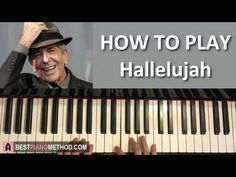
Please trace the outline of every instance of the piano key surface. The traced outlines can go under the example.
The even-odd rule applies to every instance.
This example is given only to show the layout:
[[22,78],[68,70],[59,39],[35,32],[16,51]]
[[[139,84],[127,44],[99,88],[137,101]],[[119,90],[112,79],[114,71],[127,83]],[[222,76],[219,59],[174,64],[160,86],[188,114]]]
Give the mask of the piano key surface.
[[[89,95],[95,97],[63,97],[51,95],[46,97],[35,97],[35,91],[28,91],[32,95],[28,97],[10,97],[2,96],[0,99],[0,143],[8,141],[15,142],[70,142],[75,136],[80,139],[84,138],[95,146],[94,152],[99,153],[108,153],[113,152],[115,146],[120,146],[126,152],[130,152],[129,142],[129,138],[133,138],[138,142],[138,137],[145,135],[149,148],[154,142],[157,146],[158,153],[235,153],[236,141],[236,108],[235,101],[230,99],[233,93],[225,90],[206,90],[202,89],[198,90],[146,90],[142,89],[135,92],[137,99],[130,98],[118,97],[123,94],[128,94],[116,90],[112,92],[114,98],[106,98],[108,91],[104,90],[99,93],[91,93],[88,91],[84,91],[85,95]],[[197,97],[198,94],[202,99],[188,99]],[[230,100],[216,100],[224,97]],[[152,98],[157,95],[163,99]],[[102,94],[105,98],[101,99]],[[144,97],[152,97],[150,99]],[[3,148],[0,152],[3,153]]]

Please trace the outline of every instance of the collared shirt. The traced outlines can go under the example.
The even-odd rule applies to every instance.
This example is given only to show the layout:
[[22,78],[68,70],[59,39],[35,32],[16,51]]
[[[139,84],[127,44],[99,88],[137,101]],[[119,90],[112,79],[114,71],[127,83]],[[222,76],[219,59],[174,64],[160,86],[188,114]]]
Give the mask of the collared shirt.
[[65,79],[62,83],[58,84],[54,83],[47,83],[50,89],[51,88],[60,88],[65,89],[69,87],[70,79],[70,74],[71,73],[67,72],[67,75]]

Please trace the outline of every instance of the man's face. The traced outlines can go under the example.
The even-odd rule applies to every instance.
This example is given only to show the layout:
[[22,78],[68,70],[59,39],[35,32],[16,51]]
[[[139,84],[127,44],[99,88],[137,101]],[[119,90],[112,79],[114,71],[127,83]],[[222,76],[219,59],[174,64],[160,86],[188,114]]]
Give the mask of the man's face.
[[32,65],[34,69],[41,78],[49,82],[58,83],[56,84],[63,82],[66,77],[66,73],[64,65],[68,58],[68,55],[67,50],[57,44],[56,45],[52,45],[40,48],[30,54],[30,60]]

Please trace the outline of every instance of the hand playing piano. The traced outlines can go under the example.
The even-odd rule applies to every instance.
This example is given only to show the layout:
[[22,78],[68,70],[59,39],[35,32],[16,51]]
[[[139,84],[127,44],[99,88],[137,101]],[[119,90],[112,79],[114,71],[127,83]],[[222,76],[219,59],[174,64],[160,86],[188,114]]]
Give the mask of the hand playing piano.
[[[139,142],[141,143],[138,143],[132,138],[129,139],[130,146],[131,150],[132,151],[134,155],[156,155],[157,153],[156,146],[154,143],[151,147],[149,151],[149,149],[145,136],[142,136],[138,139],[140,140]],[[58,152],[58,155],[80,155],[80,152],[78,151],[62,151]],[[83,155],[92,155],[93,150],[94,148],[93,144],[90,144],[88,148],[87,152],[84,152]],[[115,148],[114,146],[115,154],[120,155],[125,155],[125,154],[121,148],[117,146]],[[71,144],[81,143],[85,143],[86,141],[87,140],[83,139],[80,141],[78,141],[78,138],[74,138]]]
[[[68,151],[60,151],[59,150],[58,155],[80,155],[81,153],[78,151],[72,151],[66,150]],[[89,144],[88,149],[87,151],[83,153],[83,155],[92,155],[92,153],[94,146],[91,144]],[[79,144],[83,144],[87,141],[84,139],[83,139],[79,141],[78,138],[74,138],[71,143],[72,144],[76,144],[81,143]]]
[[[155,144],[151,145],[150,151],[145,137],[146,136],[141,136],[140,138],[139,136],[140,144],[139,144],[132,138],[129,139],[129,141],[131,150],[134,154],[135,155],[156,155],[157,153],[156,146]],[[121,148],[117,146],[114,149],[117,155],[125,155],[125,154]]]

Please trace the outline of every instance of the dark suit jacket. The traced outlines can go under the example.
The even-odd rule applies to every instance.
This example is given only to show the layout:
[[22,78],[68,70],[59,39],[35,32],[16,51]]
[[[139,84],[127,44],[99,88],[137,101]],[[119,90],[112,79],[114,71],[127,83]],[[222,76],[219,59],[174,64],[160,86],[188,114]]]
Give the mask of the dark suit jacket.
[[[21,53],[14,51],[11,52],[11,53],[4,63],[0,69],[0,88],[18,89],[25,88],[49,88],[47,82],[36,76],[32,74],[26,73],[21,73],[22,70],[27,56]],[[69,88],[92,88],[92,83],[90,83],[86,81],[81,80],[75,77],[72,73],[67,67],[67,72],[70,72],[70,77]]]

